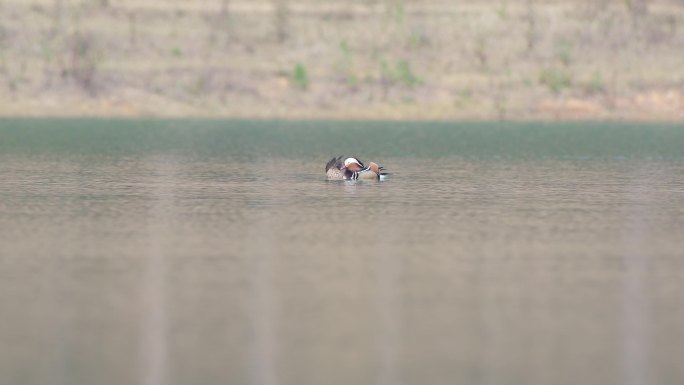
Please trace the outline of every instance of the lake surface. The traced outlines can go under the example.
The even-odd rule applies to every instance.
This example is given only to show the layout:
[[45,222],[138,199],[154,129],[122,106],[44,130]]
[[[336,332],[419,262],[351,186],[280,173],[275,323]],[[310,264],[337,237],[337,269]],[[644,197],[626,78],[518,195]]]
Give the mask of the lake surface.
[[[684,383],[684,125],[595,124],[375,123],[116,120],[5,120],[0,121],[0,384],[118,385],[123,384],[395,385],[402,384],[639,385]],[[326,182],[323,172],[326,160],[344,153],[383,164],[392,174],[385,182]]]

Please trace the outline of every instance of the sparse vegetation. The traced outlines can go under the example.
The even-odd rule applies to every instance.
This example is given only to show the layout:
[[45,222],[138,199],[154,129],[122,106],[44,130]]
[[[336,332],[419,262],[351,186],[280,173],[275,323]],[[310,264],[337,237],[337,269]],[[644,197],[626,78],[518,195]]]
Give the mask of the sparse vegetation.
[[567,68],[570,66],[572,59],[572,45],[568,40],[563,40],[559,42],[556,48],[556,55],[558,59],[563,66]]
[[540,83],[547,86],[554,94],[558,94],[565,89],[570,88],[572,83],[571,79],[571,75],[563,68],[558,68],[552,67],[550,68],[546,68],[541,71],[539,78]]
[[487,69],[488,65],[487,42],[486,37],[482,35],[478,35],[475,41],[475,45],[474,54],[479,64],[480,69],[485,70]]
[[680,119],[684,104],[684,59],[680,47],[684,46],[684,4],[667,0],[581,1],[503,0],[462,3],[440,0],[428,3],[399,0],[369,0],[353,4],[329,0],[293,2],[289,0],[178,2],[146,1],[144,9],[134,0],[68,2],[63,0],[3,0],[0,16],[0,114],[64,114],[86,110],[99,114],[173,114],[239,116],[276,116],[347,117],[386,117],[494,119],[558,117],[566,102],[592,106],[585,111],[599,111],[602,116],[621,118]]
[[131,11],[127,13],[129,28],[128,27],[129,35],[129,43],[132,48],[135,48],[137,41],[137,26],[136,13]]
[[295,88],[302,90],[307,90],[309,87],[309,79],[308,74],[306,69],[303,65],[298,63],[294,68],[292,74],[291,81]]
[[6,52],[7,50],[7,39],[6,32],[4,26],[0,23],[0,74],[6,74],[7,72]]
[[525,15],[524,19],[526,26],[525,34],[526,42],[526,48],[528,54],[534,51],[536,45],[537,39],[537,20],[536,11],[533,4],[533,0],[526,0],[526,4]]
[[355,72],[353,68],[353,63],[351,50],[346,40],[342,40],[340,43],[340,54],[341,56],[339,66],[339,70],[346,84],[351,87],[355,87],[358,85],[359,81],[358,77]]
[[587,92],[590,94],[594,94],[605,93],[606,89],[605,83],[602,75],[600,71],[594,71],[590,80],[587,86]]
[[405,5],[404,0],[387,0],[387,8],[389,16],[396,22],[400,24],[404,23],[405,17]]
[[502,0],[499,5],[497,9],[497,13],[500,19],[504,20],[508,19],[509,14],[508,9],[508,3],[506,0]]
[[398,85],[411,88],[421,85],[423,82],[413,71],[410,63],[406,60],[398,60],[393,67],[384,59],[380,61],[381,82],[384,82],[387,86],[392,85]]
[[96,46],[95,37],[91,34],[85,34],[80,32],[76,32],[71,36],[70,43],[70,65],[68,74],[76,83],[89,93],[94,94],[96,91],[95,77],[101,60],[100,56],[101,54]]
[[398,60],[396,67],[396,78],[399,82],[401,84],[408,87],[414,87],[422,84],[422,80],[415,75],[413,71],[409,62],[405,60]]

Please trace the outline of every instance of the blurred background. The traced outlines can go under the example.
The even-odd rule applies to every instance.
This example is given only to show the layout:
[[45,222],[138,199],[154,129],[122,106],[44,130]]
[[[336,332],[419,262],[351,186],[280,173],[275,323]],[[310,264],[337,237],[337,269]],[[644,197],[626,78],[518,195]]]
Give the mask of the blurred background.
[[680,0],[583,0],[561,1],[529,0],[414,1],[396,0],[317,1],[265,0],[247,1],[225,0],[1,0],[0,5],[0,114],[7,116],[65,115],[114,116],[187,116],[210,117],[424,119],[618,119],[670,121],[683,119],[684,101],[684,2]]
[[[455,385],[684,385],[684,236],[684,0],[671,0],[289,1],[179,0],[0,0],[0,385]],[[326,181],[323,164],[338,154],[382,164],[391,174],[384,182]]]

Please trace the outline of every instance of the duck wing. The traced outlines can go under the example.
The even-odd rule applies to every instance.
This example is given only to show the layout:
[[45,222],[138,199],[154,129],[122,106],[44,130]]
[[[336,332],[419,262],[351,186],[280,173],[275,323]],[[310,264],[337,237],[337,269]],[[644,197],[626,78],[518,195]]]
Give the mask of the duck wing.
[[344,165],[343,160],[343,156],[337,156],[339,157],[334,157],[329,161],[327,162],[325,170],[326,170],[326,174],[331,168],[335,167],[333,168],[341,169]]

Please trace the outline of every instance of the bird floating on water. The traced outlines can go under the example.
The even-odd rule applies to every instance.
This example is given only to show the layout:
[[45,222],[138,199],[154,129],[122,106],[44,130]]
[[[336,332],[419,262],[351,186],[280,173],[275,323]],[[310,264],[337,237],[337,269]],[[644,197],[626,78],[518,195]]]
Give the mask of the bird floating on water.
[[326,174],[328,180],[384,180],[387,174],[384,170],[384,168],[373,162],[369,162],[367,166],[357,158],[353,157],[344,158],[342,155],[331,159],[326,165]]

